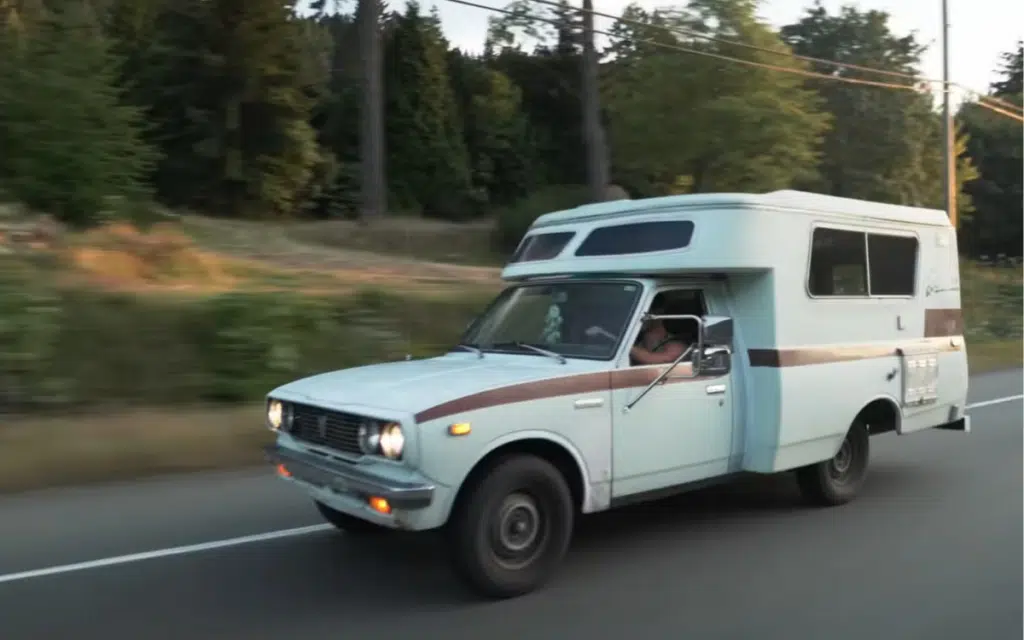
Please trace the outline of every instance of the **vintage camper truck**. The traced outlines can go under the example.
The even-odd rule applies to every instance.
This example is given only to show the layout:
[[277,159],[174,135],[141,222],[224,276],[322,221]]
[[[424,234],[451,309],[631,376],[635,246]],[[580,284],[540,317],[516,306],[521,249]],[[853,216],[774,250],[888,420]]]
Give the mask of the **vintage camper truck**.
[[299,485],[315,501],[326,520],[350,533],[442,529],[460,575],[486,596],[508,597],[535,589],[551,576],[564,557],[577,516],[679,491],[744,472],[766,474],[793,471],[802,494],[817,505],[838,505],[855,497],[867,474],[870,436],[888,432],[904,435],[932,428],[969,432],[967,355],[963,336],[956,233],[942,212],[790,191],[761,194],[711,194],[601,203],[543,215],[532,225],[502,274],[508,286],[466,330],[460,343],[440,357],[367,366],[317,375],[281,386],[267,396],[267,420],[277,439],[268,452],[280,475]]

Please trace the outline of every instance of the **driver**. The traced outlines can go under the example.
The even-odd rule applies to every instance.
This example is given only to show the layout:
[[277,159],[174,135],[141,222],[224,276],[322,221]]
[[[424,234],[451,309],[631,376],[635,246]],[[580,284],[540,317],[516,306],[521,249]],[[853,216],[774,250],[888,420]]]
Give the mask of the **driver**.
[[[669,333],[661,319],[652,319],[647,321],[642,329],[635,346],[631,347],[630,354],[632,362],[639,365],[669,364],[676,360],[686,350],[686,345]],[[649,313],[653,315],[663,315],[667,312],[663,301],[656,300],[652,303]]]

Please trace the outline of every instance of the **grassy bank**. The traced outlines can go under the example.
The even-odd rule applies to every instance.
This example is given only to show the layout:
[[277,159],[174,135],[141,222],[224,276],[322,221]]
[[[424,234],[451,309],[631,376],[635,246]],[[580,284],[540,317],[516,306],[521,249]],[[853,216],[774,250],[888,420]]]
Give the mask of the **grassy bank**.
[[33,413],[88,409],[92,406],[152,406],[210,402],[237,403],[259,399],[268,389],[289,380],[319,372],[367,363],[434,354],[454,343],[459,333],[487,299],[470,294],[459,297],[413,297],[368,288],[347,295],[315,296],[282,292],[242,292],[200,296],[184,294],[132,294],[58,287],[14,275],[9,269],[0,286],[0,412]]

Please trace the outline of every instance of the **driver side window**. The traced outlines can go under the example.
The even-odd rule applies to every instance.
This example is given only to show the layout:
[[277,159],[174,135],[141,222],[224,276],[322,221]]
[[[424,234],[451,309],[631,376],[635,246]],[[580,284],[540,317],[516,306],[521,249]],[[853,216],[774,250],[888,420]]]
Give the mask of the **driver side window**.
[[[632,366],[640,366],[671,363],[683,352],[696,348],[699,335],[699,325],[695,320],[686,318],[651,320],[644,323],[639,332],[630,359]],[[685,315],[701,317],[706,316],[706,306],[703,291],[699,289],[671,289],[658,292],[646,312],[652,315],[672,316]]]

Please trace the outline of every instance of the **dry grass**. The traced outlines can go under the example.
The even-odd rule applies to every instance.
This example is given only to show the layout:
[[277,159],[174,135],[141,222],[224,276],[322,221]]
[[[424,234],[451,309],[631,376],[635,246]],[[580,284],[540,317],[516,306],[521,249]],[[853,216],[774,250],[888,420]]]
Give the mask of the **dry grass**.
[[1024,342],[1020,338],[988,342],[982,342],[968,341],[967,346],[970,371],[975,374],[1018,368],[1024,366]]
[[236,408],[142,409],[112,413],[96,413],[82,416],[22,417],[6,416],[0,429],[0,492],[123,479],[168,473],[254,465],[262,461],[262,446],[273,441],[270,433],[263,426],[262,405]]
[[392,217],[366,224],[350,221],[332,221],[296,224],[286,227],[286,233],[294,240],[307,244],[324,246],[329,248],[359,251],[436,263],[494,267],[503,264],[503,258],[492,250],[493,222],[489,221],[456,224],[412,218]]
[[[241,290],[258,291],[288,290],[312,294],[351,293],[367,287],[384,288],[397,292],[424,295],[470,294],[493,291],[500,285],[497,268],[446,264],[343,247],[334,249],[325,244],[332,237],[348,237],[346,222],[281,225],[188,217],[158,224],[144,232],[124,223],[111,224],[83,234],[68,234],[54,250],[68,268],[60,277],[72,283],[125,292],[167,292],[212,293]],[[426,233],[425,245],[440,246],[454,243],[458,228],[441,227],[441,239]],[[375,242],[386,243],[387,224],[366,233],[379,235],[367,247],[379,249]]]
[[93,284],[107,288],[132,290],[159,287],[183,288],[188,287],[209,290],[230,290],[238,287],[240,279],[234,273],[242,269],[242,263],[196,247],[191,238],[174,225],[159,224],[145,232],[123,222],[97,228],[83,234],[68,237],[60,252],[73,275],[81,276]]
[[[135,478],[169,473],[252,466],[262,462],[262,447],[272,441],[272,435],[263,427],[262,404],[234,408],[138,409],[113,413],[97,413],[76,417],[8,417],[0,427],[0,492]],[[1023,346],[1020,340],[968,345],[972,374],[1021,366]]]

